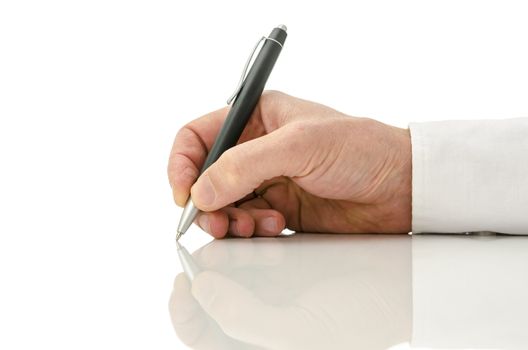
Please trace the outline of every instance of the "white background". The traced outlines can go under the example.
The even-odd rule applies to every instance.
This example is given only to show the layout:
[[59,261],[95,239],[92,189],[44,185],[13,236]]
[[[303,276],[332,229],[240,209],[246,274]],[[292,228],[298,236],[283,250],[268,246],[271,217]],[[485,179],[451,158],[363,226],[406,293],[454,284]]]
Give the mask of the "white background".
[[[266,87],[323,103],[351,115],[371,117],[404,128],[409,121],[519,117],[528,115],[528,11],[521,1],[394,1],[390,2],[284,1],[44,1],[2,0],[0,8],[0,349],[46,348],[64,349],[129,348],[176,349],[179,343],[170,325],[167,304],[173,278],[180,269],[172,243],[180,211],[174,206],[166,176],[166,163],[175,132],[186,122],[224,104],[237,83],[242,66],[257,39],[282,22],[288,26],[288,40]],[[210,238],[195,228],[183,238],[192,251]]]

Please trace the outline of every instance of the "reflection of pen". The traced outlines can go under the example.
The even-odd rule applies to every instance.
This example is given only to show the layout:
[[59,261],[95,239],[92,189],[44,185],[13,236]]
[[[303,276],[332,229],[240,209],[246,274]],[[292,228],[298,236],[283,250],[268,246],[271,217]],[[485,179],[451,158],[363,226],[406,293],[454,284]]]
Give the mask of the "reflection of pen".
[[193,258],[189,252],[177,241],[176,242],[178,256],[184,272],[191,282],[194,278],[201,270],[195,262]]
[[[286,26],[280,25],[272,30],[268,37],[262,37],[253,50],[245,66],[239,83],[234,93],[228,100],[228,105],[233,102],[226,119],[206,159],[200,172],[200,175],[212,164],[220,157],[222,153],[236,144],[254,109],[261,95],[267,80],[280,53],[287,35],[286,30]],[[189,198],[183,211],[177,230],[176,241],[185,233],[196,217],[198,210],[194,205],[191,198]],[[264,42],[257,56],[246,77],[246,72],[255,53],[261,42]]]

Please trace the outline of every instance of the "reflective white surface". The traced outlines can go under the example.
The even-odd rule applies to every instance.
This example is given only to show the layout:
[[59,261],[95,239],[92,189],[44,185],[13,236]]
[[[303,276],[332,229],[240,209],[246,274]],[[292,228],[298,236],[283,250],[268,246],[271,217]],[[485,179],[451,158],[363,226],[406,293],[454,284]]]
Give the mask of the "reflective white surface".
[[193,258],[203,271],[191,283],[201,285],[193,288],[183,272],[176,277],[170,301],[170,311],[173,325],[179,338],[192,349],[366,349],[443,348],[522,349],[528,347],[528,336],[524,330],[528,320],[528,239],[521,237],[489,236],[417,236],[296,234],[292,236],[273,239],[219,240],[211,242],[194,253]]

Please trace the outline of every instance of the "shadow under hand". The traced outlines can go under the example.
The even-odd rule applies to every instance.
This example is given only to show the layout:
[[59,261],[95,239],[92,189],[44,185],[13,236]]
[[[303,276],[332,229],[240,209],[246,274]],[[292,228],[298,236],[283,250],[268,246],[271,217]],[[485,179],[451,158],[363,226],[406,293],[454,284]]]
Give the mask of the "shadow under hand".
[[183,342],[195,349],[319,349],[323,348],[342,349],[384,349],[410,339],[411,329],[411,241],[409,236],[357,235],[320,235],[298,234],[294,236],[245,240],[215,240],[193,254],[195,261],[203,270],[191,283],[182,273],[176,277],[170,301],[171,316],[176,332]]

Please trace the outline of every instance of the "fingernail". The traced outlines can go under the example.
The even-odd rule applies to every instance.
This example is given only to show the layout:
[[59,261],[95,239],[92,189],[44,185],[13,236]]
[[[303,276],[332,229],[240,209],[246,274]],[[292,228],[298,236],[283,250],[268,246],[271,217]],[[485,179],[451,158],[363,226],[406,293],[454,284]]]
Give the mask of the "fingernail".
[[208,279],[207,273],[201,273],[193,281],[191,293],[195,298],[202,306],[209,306],[214,298],[214,284],[209,277]]
[[186,201],[188,197],[188,195],[180,191],[175,188],[173,188],[173,197],[175,201],[176,204],[181,207],[185,206]]
[[196,170],[190,167],[186,167],[180,174],[177,181],[172,180],[170,183],[172,189],[173,195],[175,201],[178,206],[183,207],[186,203],[189,193],[183,190],[182,185],[176,187],[176,183],[182,183],[182,179],[184,179],[188,186],[192,185],[198,175]]
[[209,206],[214,203],[215,197],[215,193],[214,188],[208,176],[204,175],[197,182],[194,187],[195,189],[193,193],[193,201],[197,202],[201,204]]
[[199,218],[198,221],[201,228],[205,231],[209,233],[210,233],[209,220],[209,219],[206,214],[202,214]]
[[273,217],[268,217],[264,219],[263,219],[261,224],[264,230],[268,231],[269,232],[276,232],[278,229],[277,220]]

